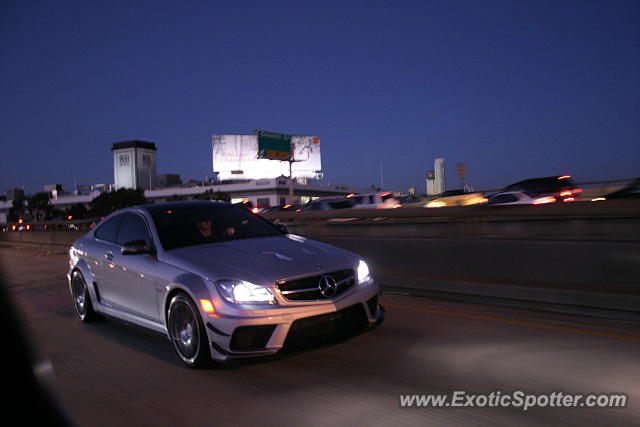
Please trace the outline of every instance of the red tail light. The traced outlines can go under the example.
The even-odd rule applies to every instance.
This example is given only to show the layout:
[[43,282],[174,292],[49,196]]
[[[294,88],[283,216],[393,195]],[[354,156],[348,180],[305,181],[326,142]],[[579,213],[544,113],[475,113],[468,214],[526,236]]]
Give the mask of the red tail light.
[[562,191],[560,194],[561,197],[570,196],[573,194],[571,190],[567,190],[569,191]]
[[582,191],[582,189],[578,189],[580,188],[572,190],[573,195],[574,194],[583,192]]

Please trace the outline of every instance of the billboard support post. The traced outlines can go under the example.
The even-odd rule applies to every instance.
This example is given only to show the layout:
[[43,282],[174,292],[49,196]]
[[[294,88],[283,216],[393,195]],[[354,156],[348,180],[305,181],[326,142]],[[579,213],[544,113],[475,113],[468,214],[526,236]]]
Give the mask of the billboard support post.
[[292,167],[293,161],[294,161],[292,157],[290,157],[288,161],[289,163],[289,186],[288,201],[289,205],[294,203],[294,198],[293,194],[294,194],[293,184]]
[[458,162],[456,166],[457,166],[457,173],[461,183],[461,188],[464,189],[465,187],[465,179],[467,175],[466,172],[466,164],[461,162]]

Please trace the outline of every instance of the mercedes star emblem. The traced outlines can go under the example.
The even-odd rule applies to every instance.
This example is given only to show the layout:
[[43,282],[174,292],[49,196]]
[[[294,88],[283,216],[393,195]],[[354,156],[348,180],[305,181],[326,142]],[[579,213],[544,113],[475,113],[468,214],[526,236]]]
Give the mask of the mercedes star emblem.
[[338,288],[337,284],[334,278],[328,275],[323,275],[320,279],[318,283],[318,287],[321,294],[326,298],[330,298],[336,295]]

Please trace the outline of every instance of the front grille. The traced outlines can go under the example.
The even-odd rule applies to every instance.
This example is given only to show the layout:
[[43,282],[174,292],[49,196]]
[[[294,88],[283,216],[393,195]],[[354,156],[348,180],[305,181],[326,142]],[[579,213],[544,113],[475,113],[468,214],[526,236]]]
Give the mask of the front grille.
[[[295,301],[329,299],[334,298],[343,293],[355,284],[355,275],[353,269],[345,269],[324,274],[287,281],[282,281],[277,284],[278,288],[285,299]],[[320,283],[324,276],[328,276],[328,280],[331,285],[335,280],[335,293],[330,289],[325,289],[324,294],[321,290]]]
[[235,329],[232,336],[230,344],[230,351],[241,351],[264,350],[264,349],[276,326],[277,325],[260,325],[256,326],[242,326]]
[[344,339],[354,335],[363,330],[367,323],[367,316],[363,304],[359,303],[336,312],[296,320],[291,326],[283,347],[288,349],[325,342],[338,339]]

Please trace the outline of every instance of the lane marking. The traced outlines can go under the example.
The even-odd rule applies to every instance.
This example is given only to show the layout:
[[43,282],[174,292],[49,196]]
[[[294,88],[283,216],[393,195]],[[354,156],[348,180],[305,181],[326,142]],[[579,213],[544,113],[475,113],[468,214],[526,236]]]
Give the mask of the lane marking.
[[386,303],[384,306],[403,310],[421,312],[440,315],[470,319],[496,322],[515,325],[532,327],[588,335],[617,339],[636,342],[640,342],[640,337],[592,330],[569,327],[517,320],[488,316],[445,311],[441,310],[409,306],[390,303]]

